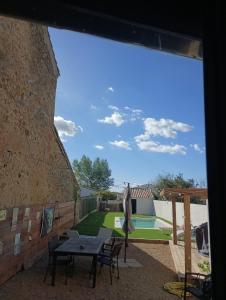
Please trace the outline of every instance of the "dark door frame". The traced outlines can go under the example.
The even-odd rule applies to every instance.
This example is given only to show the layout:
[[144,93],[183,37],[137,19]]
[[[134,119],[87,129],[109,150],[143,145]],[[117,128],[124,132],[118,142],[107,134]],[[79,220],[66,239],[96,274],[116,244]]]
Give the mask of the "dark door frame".
[[137,212],[137,199],[136,198],[132,198],[131,200],[132,210],[132,214],[136,214]]
[[[148,34],[141,35],[145,28],[152,27],[160,31],[169,32],[187,38],[203,39],[204,49],[203,59],[204,65],[204,87],[205,109],[206,144],[207,171],[210,227],[211,252],[213,287],[213,299],[221,299],[225,293],[225,277],[226,263],[223,245],[226,243],[226,226],[225,222],[226,200],[226,127],[225,122],[226,110],[225,106],[226,98],[226,28],[224,4],[222,0],[209,1],[196,1],[192,0],[186,3],[173,0],[169,2],[162,1],[144,2],[131,2],[123,8],[122,3],[118,4],[114,1],[103,5],[100,1],[91,2],[85,1],[66,1],[60,0],[32,1],[2,0],[0,4],[0,13],[6,15],[34,21],[51,26],[59,27],[106,37],[125,42],[136,43],[138,38],[140,45],[154,47],[154,43],[150,41]],[[179,41],[175,47],[179,49]],[[142,26],[143,30],[139,31]]]

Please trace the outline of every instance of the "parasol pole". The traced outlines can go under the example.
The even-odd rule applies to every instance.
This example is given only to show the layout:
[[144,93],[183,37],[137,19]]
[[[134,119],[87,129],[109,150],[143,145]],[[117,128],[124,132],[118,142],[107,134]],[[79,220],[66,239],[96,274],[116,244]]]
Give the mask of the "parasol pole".
[[124,258],[124,262],[126,262],[126,258],[128,243],[128,201],[130,184],[128,182],[127,184],[127,197],[125,203],[125,247]]

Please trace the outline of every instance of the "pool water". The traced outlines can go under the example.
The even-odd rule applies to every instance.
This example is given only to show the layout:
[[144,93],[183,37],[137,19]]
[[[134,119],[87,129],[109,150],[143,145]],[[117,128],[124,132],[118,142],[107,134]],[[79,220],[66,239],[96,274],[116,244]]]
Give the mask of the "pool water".
[[[154,217],[150,218],[132,218],[132,222],[135,228],[138,229],[153,229],[153,228],[157,229],[165,227],[166,228],[171,226],[167,223]],[[122,228],[123,223],[124,221],[124,217],[116,217],[115,224],[116,226],[114,227]]]

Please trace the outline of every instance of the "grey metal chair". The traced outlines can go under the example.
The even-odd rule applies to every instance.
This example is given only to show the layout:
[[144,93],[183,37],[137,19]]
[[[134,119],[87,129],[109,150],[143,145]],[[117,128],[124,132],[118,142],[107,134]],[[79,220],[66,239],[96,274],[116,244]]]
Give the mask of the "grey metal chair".
[[[62,244],[63,241],[60,241],[58,236],[54,236],[49,242],[48,240],[48,263],[44,277],[43,282],[45,282],[47,278],[48,273],[50,272],[53,266],[53,257],[54,251],[58,246]],[[59,265],[64,265],[65,267],[65,284],[67,284],[68,270],[68,266],[72,261],[71,257],[67,256],[62,256],[58,258],[57,259],[56,264]]]
[[65,232],[67,237],[75,239],[79,240],[77,239],[79,239],[79,235],[78,231],[74,230],[66,230]]
[[[209,275],[198,273],[186,272],[185,275],[184,297],[183,299],[186,300],[187,294],[188,291],[190,293],[198,299],[203,300],[210,300],[212,296],[212,285],[211,274],[207,274]],[[191,279],[189,280],[193,282],[192,286],[189,286],[187,285],[189,276]]]
[[113,230],[109,228],[107,228],[101,227],[99,230],[97,237],[100,238],[106,239],[106,241],[111,239],[112,234]]
[[112,242],[112,234],[113,230],[109,228],[107,228],[101,227],[99,230],[97,237],[98,238],[100,238],[104,240],[104,242],[103,249],[106,245],[110,245]]
[[112,272],[114,272],[115,265],[116,263],[117,273],[117,279],[119,279],[119,274],[118,259],[123,243],[121,242],[119,243],[115,243],[112,249],[112,250],[105,252],[101,252],[99,256],[98,257],[98,261],[100,265],[100,271],[98,272],[101,272],[101,268],[105,265],[109,266],[110,281],[112,286]]

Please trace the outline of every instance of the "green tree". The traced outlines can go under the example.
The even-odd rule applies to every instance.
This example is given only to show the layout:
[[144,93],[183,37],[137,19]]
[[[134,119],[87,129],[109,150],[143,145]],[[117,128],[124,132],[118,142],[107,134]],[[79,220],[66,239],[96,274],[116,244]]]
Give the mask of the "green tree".
[[108,164],[107,160],[103,159],[97,158],[92,162],[92,160],[88,157],[84,155],[83,155],[80,161],[76,160],[73,161],[72,167],[78,181],[80,185],[84,187],[88,187],[99,191],[100,190],[106,190],[115,183],[114,182],[113,178],[111,178],[111,171]]
[[165,174],[167,175],[159,175],[152,185],[153,185],[153,189],[152,189],[156,199],[160,198],[160,194],[159,196],[160,191],[164,189],[165,188],[190,188],[195,187],[195,180],[193,179],[187,179],[187,180],[183,178],[183,174],[181,173],[177,174],[179,175]]
[[108,190],[104,190],[106,191],[102,191],[98,194],[101,196],[102,200],[106,201],[107,200],[116,200],[117,196],[117,193],[116,192],[112,192]]

